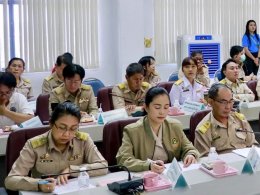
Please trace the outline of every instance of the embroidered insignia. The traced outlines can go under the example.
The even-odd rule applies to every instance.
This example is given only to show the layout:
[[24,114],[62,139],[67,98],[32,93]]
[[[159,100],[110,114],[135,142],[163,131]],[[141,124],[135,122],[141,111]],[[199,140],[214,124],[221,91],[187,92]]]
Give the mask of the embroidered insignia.
[[178,142],[179,141],[175,138],[172,138],[171,142],[173,143],[171,144],[177,144]]
[[206,133],[209,128],[210,128],[211,124],[209,121],[207,121],[204,123],[198,128],[200,132],[204,134],[205,133]]
[[90,101],[86,98],[83,98],[79,99],[79,104],[81,104],[85,102],[86,102]]

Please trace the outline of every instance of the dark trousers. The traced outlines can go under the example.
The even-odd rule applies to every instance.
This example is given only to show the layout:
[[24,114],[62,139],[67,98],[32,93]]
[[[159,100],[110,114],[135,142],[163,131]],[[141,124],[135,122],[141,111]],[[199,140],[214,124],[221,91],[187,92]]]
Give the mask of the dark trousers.
[[[257,75],[258,70],[258,66],[256,65],[252,59],[247,56],[246,55],[246,59],[243,66],[244,71],[246,76],[250,75],[252,73],[255,75]],[[258,57],[258,53],[253,53],[251,54],[255,57]]]

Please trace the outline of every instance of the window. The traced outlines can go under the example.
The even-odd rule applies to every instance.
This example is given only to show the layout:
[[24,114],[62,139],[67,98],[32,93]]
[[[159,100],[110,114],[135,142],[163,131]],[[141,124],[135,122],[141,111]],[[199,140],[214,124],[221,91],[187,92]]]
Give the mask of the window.
[[0,33],[5,36],[0,36],[0,52],[1,68],[5,68],[11,57],[20,57],[24,59],[26,63],[26,71],[30,72],[41,71],[49,71],[53,66],[57,57],[65,52],[69,52],[73,54],[75,62],[81,65],[85,68],[94,68],[98,67],[98,38],[97,1],[89,0],[14,0],[0,0]]

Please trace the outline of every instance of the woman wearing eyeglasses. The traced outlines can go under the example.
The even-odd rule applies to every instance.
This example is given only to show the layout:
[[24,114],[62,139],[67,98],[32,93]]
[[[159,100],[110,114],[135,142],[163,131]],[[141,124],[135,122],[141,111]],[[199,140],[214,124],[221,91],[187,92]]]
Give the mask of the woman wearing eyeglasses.
[[233,94],[234,99],[240,101],[247,101],[251,102],[254,101],[255,97],[254,93],[250,90],[246,83],[238,79],[239,74],[239,70],[240,71],[237,63],[232,59],[228,59],[222,66],[221,71],[222,76],[224,79],[219,82],[223,84],[224,84],[230,88]]
[[[27,141],[18,158],[14,164],[8,176],[5,181],[5,185],[7,189],[18,191],[19,190],[39,191],[46,192],[52,192],[55,188],[55,184],[67,184],[69,176],[76,178],[77,174],[69,174],[71,171],[78,171],[80,167],[84,166],[88,170],[98,168],[107,167],[107,162],[100,153],[87,133],[80,132],[78,131],[80,119],[81,117],[79,108],[75,105],[65,101],[64,103],[57,105],[51,117],[50,122],[51,130],[43,134],[33,138]],[[62,173],[68,173],[64,175],[61,175],[56,178],[50,178],[46,179],[48,182],[40,180],[41,175],[50,174],[60,174]],[[89,176],[93,176],[102,175],[107,173],[107,168],[93,171],[88,171]],[[31,176],[28,175],[31,170]]]

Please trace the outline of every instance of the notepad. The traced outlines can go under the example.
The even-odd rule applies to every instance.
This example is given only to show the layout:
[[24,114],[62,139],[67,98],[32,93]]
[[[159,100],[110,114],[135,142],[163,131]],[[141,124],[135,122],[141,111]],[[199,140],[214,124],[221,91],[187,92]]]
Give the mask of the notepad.
[[[234,153],[246,158],[247,157],[249,152],[251,148],[245,148],[241,149],[237,149],[232,151]],[[259,155],[260,155],[260,148],[256,147],[256,149]]]

